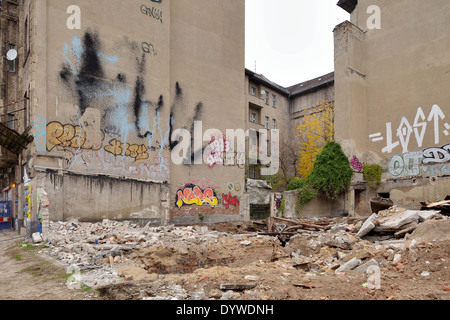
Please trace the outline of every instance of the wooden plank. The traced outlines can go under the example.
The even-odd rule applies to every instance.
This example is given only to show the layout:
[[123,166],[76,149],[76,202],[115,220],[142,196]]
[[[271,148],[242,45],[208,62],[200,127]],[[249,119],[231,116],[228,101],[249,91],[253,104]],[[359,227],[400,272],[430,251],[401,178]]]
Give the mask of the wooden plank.
[[220,290],[235,290],[237,291],[250,290],[256,287],[256,284],[251,284],[233,283],[228,283],[224,284],[220,284]]

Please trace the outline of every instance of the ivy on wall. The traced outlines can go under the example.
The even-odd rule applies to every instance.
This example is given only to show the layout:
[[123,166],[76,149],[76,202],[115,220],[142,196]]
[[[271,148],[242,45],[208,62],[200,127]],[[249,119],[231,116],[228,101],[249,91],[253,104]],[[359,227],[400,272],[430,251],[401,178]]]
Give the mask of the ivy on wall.
[[333,141],[327,143],[321,152],[317,156],[312,173],[305,178],[295,178],[290,181],[286,190],[301,190],[298,202],[300,206],[304,206],[308,202],[317,197],[319,193],[324,195],[330,199],[335,199],[341,194],[346,191],[350,184],[353,173],[349,160],[342,150],[341,146],[337,143]]
[[375,189],[377,188],[381,180],[382,168],[380,165],[376,164],[363,164],[363,172],[364,178],[367,182],[369,187]]

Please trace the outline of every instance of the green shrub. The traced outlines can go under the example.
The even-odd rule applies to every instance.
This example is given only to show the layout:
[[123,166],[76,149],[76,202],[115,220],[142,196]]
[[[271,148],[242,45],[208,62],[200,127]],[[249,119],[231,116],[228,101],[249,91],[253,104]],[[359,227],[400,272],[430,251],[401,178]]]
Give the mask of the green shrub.
[[376,164],[364,164],[363,166],[363,170],[364,178],[367,182],[370,188],[376,189],[381,180],[382,168],[380,165]]
[[291,191],[301,189],[304,187],[306,180],[306,178],[302,178],[294,177],[293,179],[288,182],[286,189],[287,191]]
[[345,192],[350,184],[353,173],[349,160],[342,150],[341,146],[335,142],[328,142],[323,149],[317,156],[312,173],[308,177],[309,184],[317,190],[323,192],[329,199],[336,199],[341,193]]
[[353,173],[349,160],[342,150],[341,146],[335,142],[329,142],[317,156],[313,170],[307,178],[293,178],[287,185],[287,191],[297,190],[301,191],[299,196],[298,203],[299,207],[303,207],[307,203],[318,196],[320,192],[330,199],[336,199],[341,193],[345,192],[350,185]]

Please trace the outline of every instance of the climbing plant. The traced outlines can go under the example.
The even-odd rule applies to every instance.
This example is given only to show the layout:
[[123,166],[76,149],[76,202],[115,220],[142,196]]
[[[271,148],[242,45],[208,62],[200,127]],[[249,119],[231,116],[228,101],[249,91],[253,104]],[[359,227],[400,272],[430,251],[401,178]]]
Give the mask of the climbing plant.
[[300,190],[298,205],[303,206],[321,193],[331,199],[336,199],[342,193],[346,191],[350,184],[353,173],[349,160],[338,143],[332,141],[327,143],[320,153],[317,156],[311,173],[305,178],[295,178],[290,181],[288,185],[288,190]]
[[364,178],[367,182],[369,187],[375,189],[377,188],[381,180],[382,168],[380,165],[376,164],[363,164],[363,172]]

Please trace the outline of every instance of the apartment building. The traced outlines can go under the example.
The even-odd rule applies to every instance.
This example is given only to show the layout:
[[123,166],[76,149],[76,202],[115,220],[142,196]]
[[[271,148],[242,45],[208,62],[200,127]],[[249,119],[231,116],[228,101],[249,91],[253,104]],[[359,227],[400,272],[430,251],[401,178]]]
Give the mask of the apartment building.
[[442,200],[449,195],[450,185],[450,119],[450,92],[447,87],[450,82],[450,36],[447,32],[450,28],[450,2],[445,0],[432,0],[425,2],[418,0],[402,0],[398,1],[340,0],[338,5],[351,14],[351,20],[337,25],[334,31],[335,43],[335,71],[336,139],[342,145],[350,159],[355,159],[361,163],[382,165],[382,183],[374,190],[364,191],[359,198],[357,189],[350,200],[357,206],[358,199],[378,195],[391,198],[397,205],[418,208],[421,201],[433,201]]
[[0,148],[0,208],[0,230],[11,226],[11,216],[17,213],[17,207],[9,205],[17,201],[16,195],[14,191],[15,185],[15,177],[13,169],[17,162],[22,145],[26,145],[28,142],[21,139],[17,131],[19,124],[19,120],[24,114],[17,101],[21,99],[19,95],[19,80],[18,71],[19,67],[16,52],[18,41],[17,37],[19,26],[19,14],[17,1],[0,1],[0,50],[2,57],[0,64],[0,141],[2,142]]
[[[314,111],[315,106],[325,100],[332,102],[334,101],[334,72],[330,73],[286,88],[274,83],[263,75],[246,69],[246,82],[245,86],[247,94],[247,129],[278,129],[280,141],[280,161],[287,161],[289,165],[278,168],[281,170],[286,170],[288,175],[292,177],[296,176],[297,169],[291,154],[299,155],[299,134],[298,127],[304,117]],[[258,171],[259,166],[250,166],[247,174],[249,178],[262,178]],[[290,148],[289,153],[284,149]],[[267,142],[270,147],[270,138]]]

